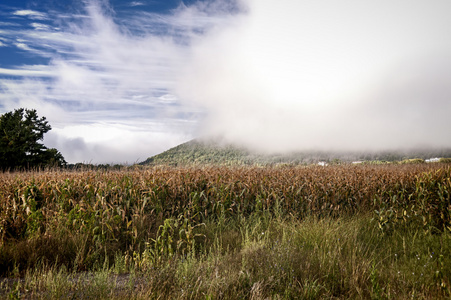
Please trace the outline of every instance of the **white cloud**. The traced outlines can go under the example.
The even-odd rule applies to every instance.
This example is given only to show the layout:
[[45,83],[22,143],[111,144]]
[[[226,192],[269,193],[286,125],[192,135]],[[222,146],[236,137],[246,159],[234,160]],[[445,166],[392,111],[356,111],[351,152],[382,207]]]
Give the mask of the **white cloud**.
[[[10,69],[0,68],[0,75],[16,76],[37,77],[49,76],[53,76],[54,74],[52,71],[48,70],[47,65],[42,68],[35,68],[30,66],[26,68],[28,69]],[[6,85],[6,80],[5,83]]]
[[161,100],[162,102],[169,103],[176,103],[178,99],[177,98],[175,95],[170,94],[166,94],[161,96],[160,95],[159,100]]
[[49,31],[51,28],[50,26],[45,24],[39,23],[38,23],[35,22],[30,24],[34,29],[39,30],[45,31]]
[[130,6],[134,7],[137,6],[141,6],[145,5],[145,3],[137,1],[132,1],[130,4]]
[[28,17],[31,19],[41,20],[45,20],[48,19],[47,14],[41,12],[30,10],[18,10],[14,12],[13,15],[19,16],[23,16]]
[[143,161],[153,154],[150,151],[157,153],[164,151],[173,146],[183,142],[192,137],[185,134],[181,131],[177,132],[165,130],[161,131],[158,128],[163,129],[160,124],[155,124],[157,128],[149,129],[145,129],[149,124],[137,124],[143,126],[126,126],[119,124],[95,123],[97,124],[76,124],[59,128],[53,128],[46,136],[44,141],[47,146],[59,149],[69,162],[107,163],[126,163],[130,164]]
[[26,44],[21,42],[17,42],[13,44],[15,45],[15,46],[22,50],[27,51],[32,51],[32,49]]

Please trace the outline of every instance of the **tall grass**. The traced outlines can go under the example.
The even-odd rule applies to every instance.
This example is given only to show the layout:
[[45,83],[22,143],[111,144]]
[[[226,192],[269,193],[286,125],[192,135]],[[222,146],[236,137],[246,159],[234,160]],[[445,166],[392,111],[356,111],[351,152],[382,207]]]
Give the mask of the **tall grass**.
[[143,170],[66,172],[56,171],[21,173],[5,173],[0,176],[0,272],[5,279],[1,282],[3,293],[10,297],[50,298],[61,297],[202,299],[331,298],[445,298],[450,296],[451,255],[450,230],[450,210],[451,168],[448,164],[374,165],[316,167],[212,167],[178,168],[157,167]]

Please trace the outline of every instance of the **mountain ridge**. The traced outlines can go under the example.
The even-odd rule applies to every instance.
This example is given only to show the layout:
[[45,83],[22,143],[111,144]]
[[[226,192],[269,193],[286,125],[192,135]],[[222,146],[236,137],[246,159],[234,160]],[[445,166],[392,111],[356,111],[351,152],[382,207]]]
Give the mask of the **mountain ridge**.
[[451,157],[451,149],[447,149],[431,150],[423,149],[400,151],[361,152],[305,151],[301,151],[289,153],[281,153],[265,154],[254,152],[245,148],[226,143],[213,139],[208,140],[194,139],[180,144],[161,153],[148,158],[139,164],[142,165],[169,165],[173,166],[186,165],[260,165],[291,164],[296,165],[303,164],[307,165],[321,162],[326,163],[343,163],[360,162],[364,161],[369,162],[390,162],[399,161],[417,158],[423,160],[438,157]]

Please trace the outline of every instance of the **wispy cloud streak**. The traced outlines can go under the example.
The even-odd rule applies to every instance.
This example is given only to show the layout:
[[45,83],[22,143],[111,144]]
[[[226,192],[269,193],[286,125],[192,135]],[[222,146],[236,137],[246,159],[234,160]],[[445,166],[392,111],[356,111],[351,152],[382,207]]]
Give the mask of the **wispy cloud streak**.
[[18,16],[22,16],[27,17],[31,19],[40,20],[44,20],[48,19],[48,18],[46,13],[30,10],[18,10],[14,12],[13,15]]

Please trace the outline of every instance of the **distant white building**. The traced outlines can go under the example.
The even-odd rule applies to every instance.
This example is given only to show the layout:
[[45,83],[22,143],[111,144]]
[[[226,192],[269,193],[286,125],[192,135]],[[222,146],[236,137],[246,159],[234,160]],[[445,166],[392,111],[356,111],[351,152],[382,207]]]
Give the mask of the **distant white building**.
[[440,158],[429,158],[431,159],[426,159],[425,162],[428,163],[435,162],[439,162]]
[[327,162],[322,161],[318,162],[318,165],[322,166],[326,166],[329,164],[325,163]]

